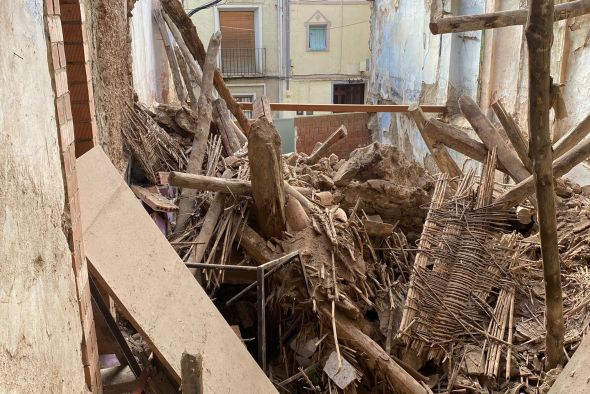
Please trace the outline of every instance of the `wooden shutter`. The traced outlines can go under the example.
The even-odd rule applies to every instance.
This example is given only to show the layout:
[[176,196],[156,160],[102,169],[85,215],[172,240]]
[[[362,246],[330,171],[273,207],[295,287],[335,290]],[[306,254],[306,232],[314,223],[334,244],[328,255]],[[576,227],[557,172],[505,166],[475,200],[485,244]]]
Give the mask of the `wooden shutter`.
[[219,11],[220,26],[222,36],[221,47],[229,49],[232,48],[255,48],[255,34],[254,11]]

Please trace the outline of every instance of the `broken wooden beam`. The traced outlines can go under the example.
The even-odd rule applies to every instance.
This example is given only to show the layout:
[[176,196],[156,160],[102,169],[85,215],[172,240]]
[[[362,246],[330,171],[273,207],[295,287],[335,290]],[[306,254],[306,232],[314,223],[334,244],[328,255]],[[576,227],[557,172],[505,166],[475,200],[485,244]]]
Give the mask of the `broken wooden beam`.
[[178,207],[169,200],[163,196],[158,193],[154,193],[147,189],[136,185],[132,185],[131,188],[135,195],[148,206],[155,211],[162,212],[174,212],[178,210]]
[[581,122],[561,137],[558,141],[554,143],[553,148],[553,154],[554,158],[560,157],[571,149],[575,146],[587,136],[590,132],[590,114],[588,114]]
[[306,159],[306,163],[311,165],[316,163],[319,159],[326,155],[328,151],[334,144],[348,136],[347,128],[342,124],[338,129],[331,134],[321,145],[318,149],[317,149]]
[[[170,18],[177,27],[181,33],[185,43],[189,49],[194,59],[200,64],[202,69],[205,70],[205,65],[206,54],[204,46],[191,19],[186,13],[181,2],[174,0],[161,0],[161,5]],[[225,100],[228,107],[237,120],[243,130],[247,132],[249,128],[248,120],[245,116],[240,106],[236,101],[232,94],[225,84],[223,77],[219,71],[215,69],[214,76],[214,82],[216,89],[221,97]]]
[[215,177],[177,172],[170,172],[168,176],[168,181],[170,185],[189,189],[207,191],[229,193],[239,195],[252,195],[252,189],[251,182],[237,179],[226,179]]
[[256,211],[256,219],[264,236],[269,237],[280,237],[286,229],[285,212],[285,202],[282,158],[281,153],[281,139],[275,127],[264,117],[260,117],[252,125],[248,134],[248,154],[252,187],[252,194]]
[[318,309],[326,321],[334,321],[337,329],[338,337],[339,337],[349,342],[351,347],[361,354],[363,354],[378,366],[379,371],[385,376],[390,384],[399,392],[405,394],[426,394],[428,391],[414,378],[391,358],[380,345],[364,333],[348,318],[338,313],[334,317],[327,306],[322,306]]
[[[527,23],[528,9],[518,9],[520,10],[502,11],[485,14],[455,16],[451,17],[446,17],[430,22],[429,26],[432,34],[436,34],[455,33],[497,28],[516,25],[524,25]],[[578,0],[556,5],[553,15],[553,21],[558,21],[590,13],[590,0]]]
[[214,120],[222,140],[224,148],[228,156],[232,155],[240,149],[242,145],[236,133],[234,122],[230,119],[228,110],[225,101],[221,98],[220,98],[213,101],[213,114]]
[[525,179],[530,175],[514,151],[513,148],[506,143],[489,120],[483,113],[477,104],[469,97],[464,95],[459,98],[459,105],[462,112],[489,151],[493,147],[497,147],[497,155],[498,159],[506,169],[510,175],[516,182],[520,182]]
[[563,305],[558,245],[553,171],[552,164],[552,145],[550,131],[551,85],[550,66],[553,35],[554,0],[531,0],[529,4],[529,15],[525,33],[528,48],[529,94],[529,112],[530,154],[533,159],[533,167],[538,208],[537,213],[539,228],[545,285],[545,324],[547,333],[545,339],[547,361],[546,365],[547,369],[555,368],[565,360],[563,349],[564,339],[564,330]]
[[[554,177],[559,178],[567,173],[577,165],[587,159],[590,155],[590,139],[585,141],[568,152],[564,155],[554,160],[552,170]],[[534,177],[532,175],[518,184],[510,190],[502,194],[494,201],[494,205],[498,205],[502,207],[510,207],[516,205],[534,193],[535,191]]]
[[418,105],[415,104],[410,106],[408,110],[418,129],[437,166],[440,171],[449,175],[452,177],[458,177],[462,176],[462,172],[445,147],[441,145],[435,146],[436,144],[424,130],[427,125],[427,122],[423,112]]
[[[469,137],[466,133],[458,128],[433,118],[426,118],[423,112],[413,108],[412,113],[413,117],[420,118],[420,122],[424,124],[424,133],[435,143],[441,143],[454,150],[479,162],[484,163],[487,157],[487,147],[482,143]],[[499,162],[496,168],[501,171],[507,172]]]
[[506,134],[518,156],[529,173],[532,171],[532,163],[529,157],[527,143],[523,134],[516,123],[514,119],[506,110],[499,99],[492,104],[492,108],[503,127]]

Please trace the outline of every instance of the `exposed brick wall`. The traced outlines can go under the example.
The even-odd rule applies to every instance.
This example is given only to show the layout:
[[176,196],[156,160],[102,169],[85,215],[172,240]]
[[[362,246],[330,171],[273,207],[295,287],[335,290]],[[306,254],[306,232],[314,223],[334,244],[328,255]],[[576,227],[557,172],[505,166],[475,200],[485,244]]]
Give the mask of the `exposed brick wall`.
[[344,114],[336,114],[312,116],[304,116],[295,118],[294,123],[296,130],[296,151],[308,154],[312,152],[317,142],[321,142],[325,140],[342,124],[347,128],[348,132],[347,138],[336,143],[332,148],[329,153],[334,153],[340,157],[346,157],[356,148],[367,145],[371,143],[371,136],[367,125],[369,118],[369,113],[348,113]]
[[[95,113],[91,66],[90,61],[84,5],[78,0],[59,0],[64,44],[60,54],[67,64],[67,76],[70,93],[71,106],[77,158],[97,144],[97,129]],[[57,4],[57,0],[52,0]]]
[[69,227],[67,235],[72,255],[72,266],[76,283],[77,296],[83,335],[81,346],[84,370],[88,387],[93,393],[102,393],[95,328],[92,309],[88,273],[88,269],[83,242],[76,168],[76,153],[78,136],[75,131],[75,116],[72,111],[71,96],[68,87],[69,62],[67,64],[64,38],[60,16],[60,11],[67,15],[71,12],[58,0],[45,0],[45,6],[47,29],[49,37],[49,51],[51,55],[48,60],[52,74],[56,99],[56,112],[57,116],[59,144],[61,152],[62,168],[65,181],[67,202],[66,206],[69,214]]

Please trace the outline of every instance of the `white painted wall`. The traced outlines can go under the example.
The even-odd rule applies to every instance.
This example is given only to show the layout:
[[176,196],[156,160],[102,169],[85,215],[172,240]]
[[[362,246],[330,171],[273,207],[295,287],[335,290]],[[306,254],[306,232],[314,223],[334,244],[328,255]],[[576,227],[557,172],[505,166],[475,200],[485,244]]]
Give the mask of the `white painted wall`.
[[63,226],[65,195],[58,141],[55,100],[50,73],[42,1],[34,0],[0,1],[0,154],[0,274],[0,393],[84,393],[86,388],[81,353],[82,334],[71,255]]

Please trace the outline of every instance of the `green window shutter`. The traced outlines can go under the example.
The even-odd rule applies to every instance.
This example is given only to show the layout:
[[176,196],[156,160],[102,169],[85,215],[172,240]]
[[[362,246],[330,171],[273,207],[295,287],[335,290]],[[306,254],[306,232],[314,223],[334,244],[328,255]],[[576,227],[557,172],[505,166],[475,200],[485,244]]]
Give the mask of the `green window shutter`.
[[327,49],[327,25],[317,25],[315,26],[309,26],[309,38],[308,36],[309,44],[309,49],[313,51],[322,51]]

